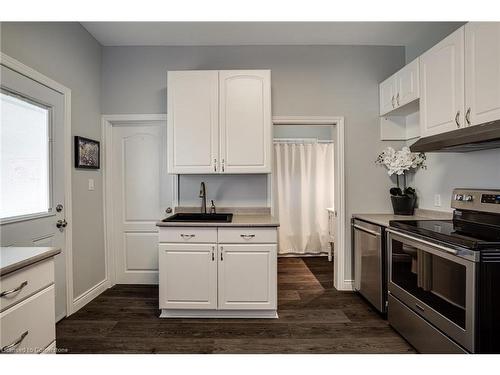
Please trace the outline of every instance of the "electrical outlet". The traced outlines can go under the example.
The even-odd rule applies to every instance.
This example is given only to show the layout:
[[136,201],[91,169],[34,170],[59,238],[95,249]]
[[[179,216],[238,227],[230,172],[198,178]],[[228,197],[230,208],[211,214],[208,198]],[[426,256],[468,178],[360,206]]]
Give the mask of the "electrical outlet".
[[441,207],[441,195],[439,194],[435,194],[434,197],[434,206],[437,207]]
[[89,191],[93,191],[95,190],[94,179],[88,179],[88,189]]

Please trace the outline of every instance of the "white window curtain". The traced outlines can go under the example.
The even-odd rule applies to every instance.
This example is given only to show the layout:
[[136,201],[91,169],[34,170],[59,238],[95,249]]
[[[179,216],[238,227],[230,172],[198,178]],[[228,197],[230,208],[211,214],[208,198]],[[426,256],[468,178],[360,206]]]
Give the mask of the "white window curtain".
[[276,143],[274,147],[274,170],[273,193],[275,209],[275,213],[280,222],[279,235],[279,254],[316,254],[329,251],[328,220],[327,208],[334,207],[334,143],[322,144],[318,143],[310,144],[298,144]]

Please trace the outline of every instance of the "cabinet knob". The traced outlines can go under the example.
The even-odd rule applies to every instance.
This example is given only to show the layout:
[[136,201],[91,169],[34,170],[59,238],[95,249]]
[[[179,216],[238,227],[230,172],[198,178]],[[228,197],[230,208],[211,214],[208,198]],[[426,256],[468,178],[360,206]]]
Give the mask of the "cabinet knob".
[[395,98],[393,94],[391,101],[393,109],[394,107],[395,109]]
[[400,99],[400,94],[398,93],[396,97],[397,106],[401,105],[400,104],[399,97]]
[[458,128],[460,128],[459,115],[460,117],[460,111],[461,110],[457,111],[455,118],[455,122]]

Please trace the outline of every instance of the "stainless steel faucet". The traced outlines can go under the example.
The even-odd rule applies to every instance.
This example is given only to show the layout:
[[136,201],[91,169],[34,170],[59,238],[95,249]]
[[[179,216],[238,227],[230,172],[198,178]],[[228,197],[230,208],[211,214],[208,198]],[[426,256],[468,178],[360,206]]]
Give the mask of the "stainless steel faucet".
[[201,182],[200,188],[200,192],[199,196],[202,200],[201,205],[201,213],[207,214],[206,201],[206,187],[204,182]]

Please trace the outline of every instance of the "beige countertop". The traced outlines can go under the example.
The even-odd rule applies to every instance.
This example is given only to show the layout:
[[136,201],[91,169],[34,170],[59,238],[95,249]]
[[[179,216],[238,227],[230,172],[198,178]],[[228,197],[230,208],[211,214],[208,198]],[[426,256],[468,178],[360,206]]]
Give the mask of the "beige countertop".
[[373,213],[375,214],[367,213],[368,214],[361,213],[357,214],[353,214],[352,217],[382,226],[389,227],[389,222],[393,220],[452,220],[452,212],[447,212],[437,211],[416,209],[414,215],[396,215],[389,213]]
[[278,227],[279,223],[277,219],[269,214],[233,214],[232,222],[167,222],[159,221],[156,225],[160,227]]
[[60,248],[50,247],[0,247],[0,276],[3,276],[9,273],[13,272],[37,262],[54,256],[61,252]]
[[[217,207],[217,213],[232,213],[233,217],[231,222],[167,222],[159,221],[156,225],[160,227],[241,227],[279,227],[279,222],[277,218],[271,215],[270,208],[266,207]],[[175,207],[175,213],[183,212],[192,213],[199,212],[200,208],[198,207]]]

